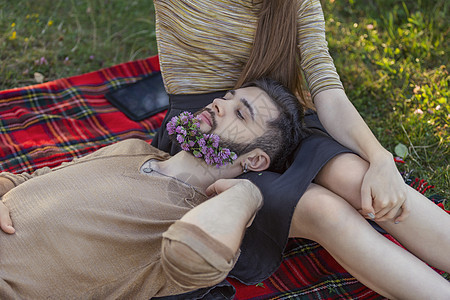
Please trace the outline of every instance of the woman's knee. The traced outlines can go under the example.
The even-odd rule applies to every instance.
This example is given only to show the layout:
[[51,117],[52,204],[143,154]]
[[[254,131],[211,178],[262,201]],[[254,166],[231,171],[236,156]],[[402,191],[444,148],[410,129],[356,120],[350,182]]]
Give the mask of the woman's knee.
[[332,159],[324,166],[316,177],[314,182],[326,188],[340,196],[349,202],[354,207],[357,209],[361,209],[361,188],[364,177],[369,167],[369,163],[357,155],[350,153],[345,153],[337,156]]
[[325,232],[329,232],[336,229],[337,226],[342,227],[348,217],[350,210],[355,210],[344,199],[327,189],[317,184],[311,184],[299,201],[295,210],[291,225],[290,237],[300,237],[315,240]]

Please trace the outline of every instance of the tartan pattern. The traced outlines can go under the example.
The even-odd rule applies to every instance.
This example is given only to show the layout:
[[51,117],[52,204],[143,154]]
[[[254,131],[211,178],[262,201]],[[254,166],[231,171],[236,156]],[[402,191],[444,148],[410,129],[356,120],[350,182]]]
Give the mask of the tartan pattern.
[[126,63],[94,72],[23,88],[0,91],[0,171],[19,172],[31,172],[44,166],[54,167],[64,162],[91,152],[103,146],[122,140],[130,138],[139,138],[149,142],[162,122],[165,112],[160,113],[150,118],[140,122],[131,121],[122,113],[115,108],[105,99],[104,94],[109,91],[140,79],[147,75],[160,70],[158,56],[147,59]]
[[[134,82],[154,72],[160,71],[158,57],[154,56],[146,59],[122,64],[94,72],[27,87],[0,91],[0,172],[6,171],[15,173],[32,172],[44,166],[55,167],[64,162],[94,151],[103,146],[129,138],[138,138],[150,142],[156,131],[160,126],[166,112],[162,112],[140,122],[131,121],[122,113],[115,108],[105,99],[104,94],[123,85]],[[246,286],[231,278],[228,279],[237,289],[236,299],[369,299],[385,299],[360,283],[348,273],[318,244],[308,240],[290,239],[287,246],[281,266],[272,276],[257,286]]]
[[297,299],[308,299],[312,300],[323,299],[353,299],[376,300],[385,298],[363,285],[343,269],[326,250],[314,241],[303,239],[289,239],[283,257],[283,262],[277,271],[270,277],[260,284],[252,286],[247,286],[234,279],[227,280],[234,285],[237,291],[235,299],[239,300],[250,299],[276,299],[280,300]]

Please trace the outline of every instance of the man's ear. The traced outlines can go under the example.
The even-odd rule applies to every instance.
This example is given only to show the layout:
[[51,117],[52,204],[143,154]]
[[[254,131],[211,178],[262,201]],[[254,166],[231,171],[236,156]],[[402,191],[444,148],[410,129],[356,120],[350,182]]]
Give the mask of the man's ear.
[[270,165],[271,161],[269,155],[264,151],[259,148],[257,148],[246,154],[246,159],[244,160],[244,164],[247,164],[247,167],[249,171],[262,171],[268,169]]

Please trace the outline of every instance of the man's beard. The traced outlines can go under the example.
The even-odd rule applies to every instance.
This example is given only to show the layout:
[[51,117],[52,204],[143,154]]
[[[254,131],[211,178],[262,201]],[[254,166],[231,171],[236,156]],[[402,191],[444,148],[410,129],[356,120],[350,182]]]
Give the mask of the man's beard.
[[[217,133],[214,134],[216,134],[220,137],[219,147],[227,148],[236,153],[238,156],[245,153],[246,149],[250,146],[250,143],[243,143],[235,142]],[[214,112],[211,108],[206,107],[195,113],[194,112],[194,116],[199,116],[202,112],[206,111],[210,114],[211,118],[211,129],[207,132],[204,134],[213,134],[217,127],[216,117]]]

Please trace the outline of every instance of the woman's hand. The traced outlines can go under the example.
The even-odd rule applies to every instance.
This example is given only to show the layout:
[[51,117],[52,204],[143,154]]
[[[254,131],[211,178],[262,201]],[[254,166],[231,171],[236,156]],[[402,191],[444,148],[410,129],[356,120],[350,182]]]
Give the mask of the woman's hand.
[[395,219],[395,223],[401,222],[407,218],[410,212],[409,206],[409,202],[406,196],[407,188],[395,165],[394,161],[391,154],[383,154],[382,156],[370,163],[369,169],[364,177],[361,188],[362,204],[362,208],[360,212],[364,215],[376,221],[383,221]]
[[15,233],[15,230],[12,225],[12,219],[11,221],[9,210],[4,203],[0,201],[0,226],[2,230],[6,233],[11,234]]

